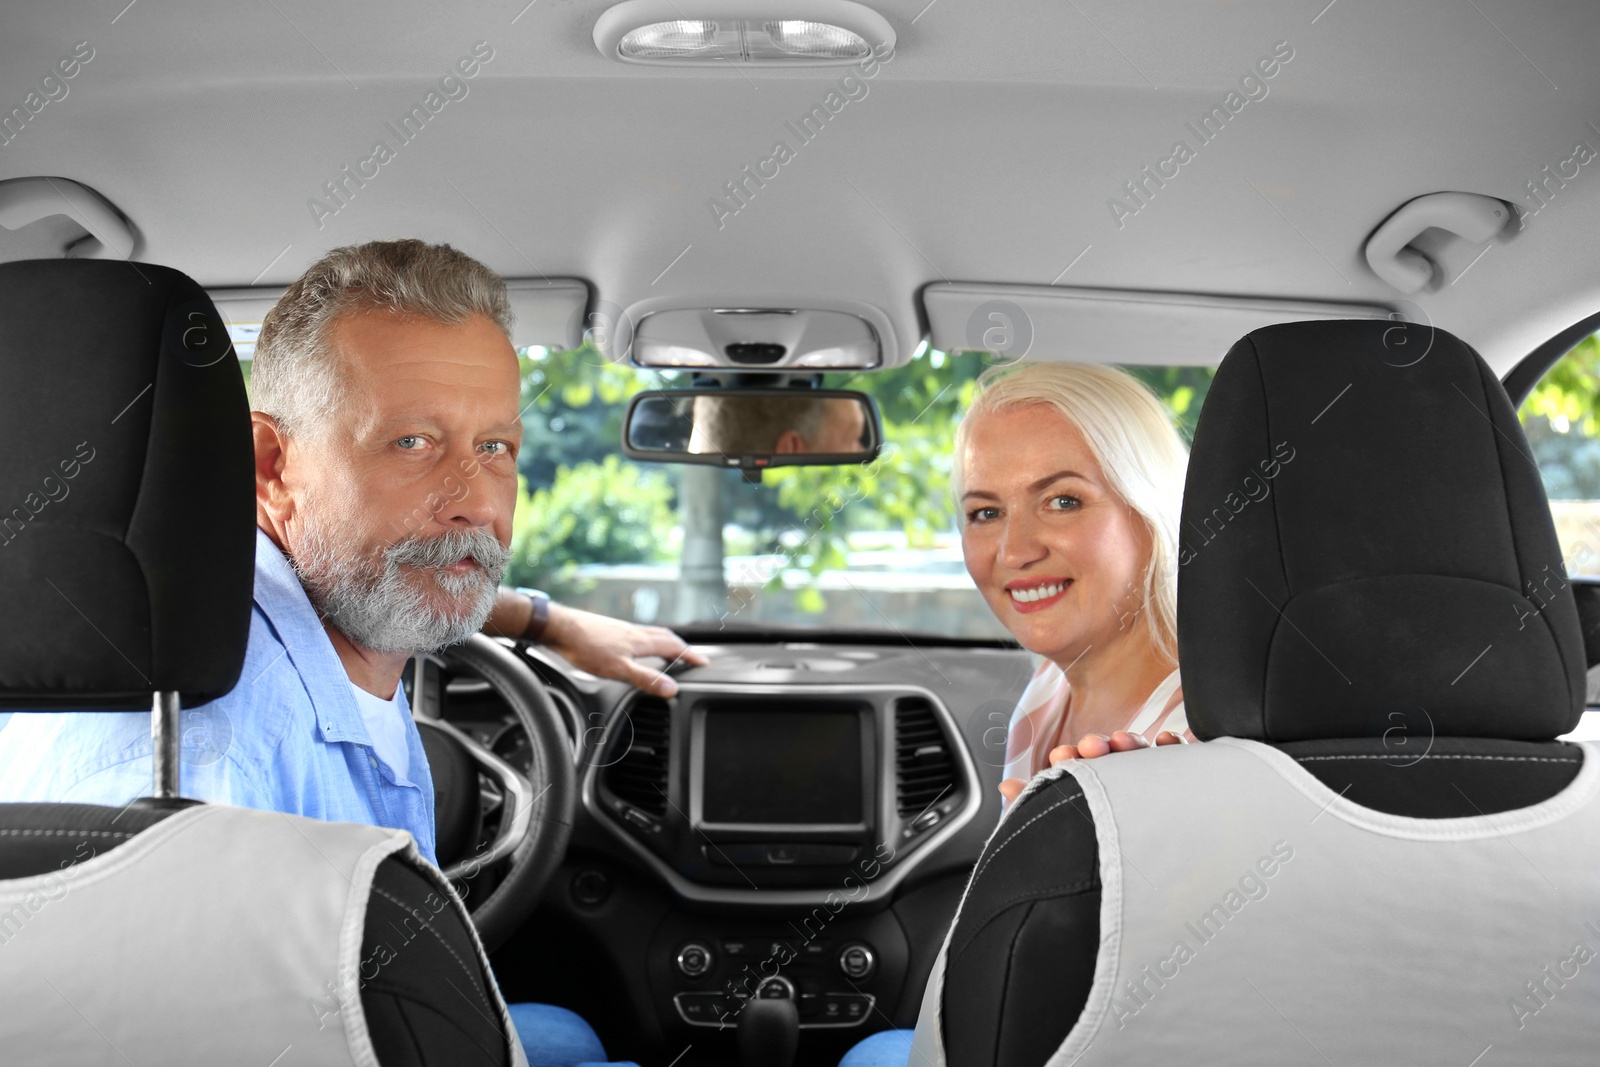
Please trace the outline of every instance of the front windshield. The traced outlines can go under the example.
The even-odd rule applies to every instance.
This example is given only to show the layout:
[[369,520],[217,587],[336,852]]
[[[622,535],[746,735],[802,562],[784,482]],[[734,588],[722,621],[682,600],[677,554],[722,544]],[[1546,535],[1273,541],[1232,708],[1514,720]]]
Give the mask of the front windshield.
[[[861,390],[874,397],[883,419],[885,446],[876,464],[769,469],[760,484],[746,483],[738,472],[715,467],[633,462],[618,450],[627,399],[642,389],[688,386],[685,375],[652,372],[610,362],[590,346],[571,351],[523,350],[525,439],[519,463],[523,482],[506,585],[541,587],[562,603],[637,622],[728,629],[777,624],[990,640],[1008,637],[965,573],[950,482],[951,452],[957,421],[972,399],[976,378],[997,359],[982,353],[948,354],[924,347],[903,367],[883,371],[828,374],[823,387]],[[1163,399],[1188,438],[1213,372],[1202,367],[1128,367]]]

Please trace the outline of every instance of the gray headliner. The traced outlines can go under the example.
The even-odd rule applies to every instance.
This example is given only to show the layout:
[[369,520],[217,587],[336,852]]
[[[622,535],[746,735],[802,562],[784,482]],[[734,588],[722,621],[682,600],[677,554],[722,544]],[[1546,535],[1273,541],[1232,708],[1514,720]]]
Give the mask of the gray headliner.
[[[872,306],[893,331],[891,362],[904,360],[926,332],[919,294],[932,281],[1064,285],[1394,304],[1401,298],[1367,270],[1360,247],[1373,228],[1406,199],[1443,189],[1488,193],[1527,206],[1524,183],[1568,156],[1579,139],[1600,147],[1599,4],[1495,0],[1138,3],[885,0],[871,4],[897,31],[897,54],[853,101],[720,231],[706,202],[839,81],[839,67],[789,71],[639,67],[602,58],[590,35],[604,1],[441,5],[417,3],[179,5],[117,1],[92,7],[11,4],[0,18],[0,110],[10,110],[81,39],[97,51],[69,88],[0,153],[0,177],[69,176],[100,191],[132,219],[142,237],[137,258],[177,266],[211,287],[285,284],[329,246],[400,234],[452,241],[511,277],[576,276],[617,306]],[[1457,282],[1412,298],[1425,316],[1471,341],[1501,373],[1549,335],[1600,308],[1600,165],[1588,165],[1524,231],[1495,246]],[[482,39],[496,51],[463,100],[451,103],[321,230],[306,203],[344,164],[354,164],[447,67]],[[1119,231],[1106,204],[1144,163],[1153,163],[1275,43],[1287,38],[1296,56],[1222,134]],[[0,260],[40,254],[60,223],[0,232]],[[1475,256],[1447,252],[1453,278]]]

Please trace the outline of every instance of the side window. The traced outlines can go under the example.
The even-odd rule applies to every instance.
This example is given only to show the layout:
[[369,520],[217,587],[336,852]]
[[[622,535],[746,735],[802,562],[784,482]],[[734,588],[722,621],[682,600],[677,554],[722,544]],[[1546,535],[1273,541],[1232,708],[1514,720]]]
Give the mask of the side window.
[[[1587,597],[1600,609],[1600,333],[1582,340],[1548,371],[1520,408],[1519,417],[1533,450],[1550,503],[1567,574],[1574,582],[1582,611]],[[1588,700],[1591,710],[1580,727],[1569,738],[1600,738],[1600,666],[1589,670]]]
[[1546,374],[1523,404],[1518,414],[1531,444],[1549,498],[1568,575],[1600,576],[1600,333],[1581,341]]

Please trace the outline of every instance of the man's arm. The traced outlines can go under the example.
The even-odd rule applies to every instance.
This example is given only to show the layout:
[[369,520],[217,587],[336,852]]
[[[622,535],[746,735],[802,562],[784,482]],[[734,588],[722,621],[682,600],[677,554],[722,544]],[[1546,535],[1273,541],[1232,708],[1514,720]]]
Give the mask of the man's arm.
[[[547,623],[536,639],[577,667],[595,675],[624,681],[652,694],[670,698],[678,689],[675,680],[637,662],[637,657],[661,657],[671,663],[680,661],[697,666],[707,665],[708,659],[667,628],[635,624],[550,602]],[[533,621],[534,606],[530,597],[502,587],[483,631],[491,635],[518,638],[526,636]]]

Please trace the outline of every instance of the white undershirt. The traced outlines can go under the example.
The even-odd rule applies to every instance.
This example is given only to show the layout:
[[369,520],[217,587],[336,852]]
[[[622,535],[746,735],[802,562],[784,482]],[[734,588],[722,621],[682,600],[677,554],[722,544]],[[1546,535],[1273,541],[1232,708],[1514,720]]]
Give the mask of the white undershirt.
[[370,738],[377,757],[390,767],[398,780],[409,780],[410,759],[407,735],[406,711],[400,702],[401,691],[398,685],[393,699],[385,700],[368,692],[352,682],[350,686]]

